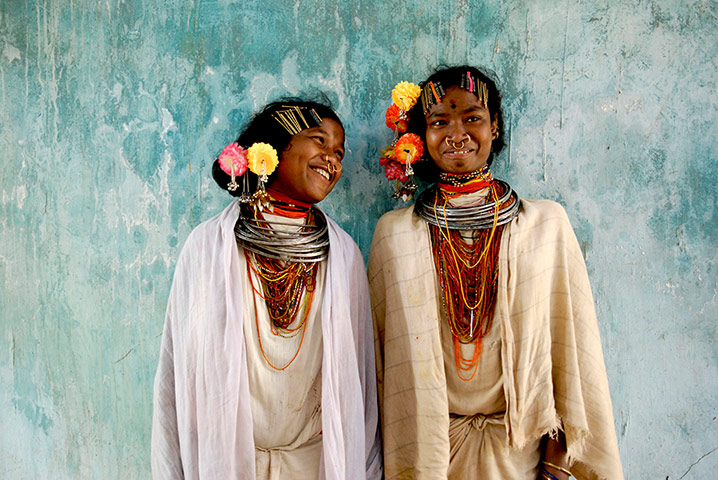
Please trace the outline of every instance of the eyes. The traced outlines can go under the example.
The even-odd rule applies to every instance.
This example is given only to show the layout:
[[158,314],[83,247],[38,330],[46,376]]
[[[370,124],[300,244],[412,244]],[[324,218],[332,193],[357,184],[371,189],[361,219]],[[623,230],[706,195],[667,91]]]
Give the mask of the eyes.
[[[326,142],[327,144],[326,138],[322,135],[311,135],[309,138],[313,140],[322,149],[326,148]],[[344,156],[344,149],[337,149],[333,151],[340,162]]]
[[[428,123],[428,127],[439,127],[443,126],[448,125],[447,119],[440,118]],[[483,118],[482,116],[478,115],[471,115],[464,118],[463,121],[465,123],[470,123],[468,124],[480,122]]]

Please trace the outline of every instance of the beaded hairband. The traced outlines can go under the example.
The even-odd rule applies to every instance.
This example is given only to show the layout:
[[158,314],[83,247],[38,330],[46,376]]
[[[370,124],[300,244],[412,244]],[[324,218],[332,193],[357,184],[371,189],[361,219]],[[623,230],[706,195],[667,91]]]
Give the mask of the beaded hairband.
[[[488,88],[485,82],[474,78],[469,70],[461,76],[459,86],[463,89],[475,95],[485,108],[488,104]],[[441,102],[441,98],[445,95],[445,91],[440,82],[427,82],[423,87],[421,96],[422,100],[422,106],[425,116],[431,107],[436,104]]]

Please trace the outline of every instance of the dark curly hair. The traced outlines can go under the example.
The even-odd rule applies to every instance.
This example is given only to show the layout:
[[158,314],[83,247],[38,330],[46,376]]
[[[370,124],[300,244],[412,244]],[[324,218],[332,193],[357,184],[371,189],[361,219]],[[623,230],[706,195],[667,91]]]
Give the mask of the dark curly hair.
[[[424,81],[418,85],[422,88],[430,82],[440,83],[445,92],[451,86],[461,86],[462,77],[467,71],[471,73],[473,77],[485,83],[488,90],[488,109],[492,117],[497,123],[497,138],[492,141],[491,153],[488,159],[488,165],[492,164],[494,157],[505,147],[503,113],[501,103],[501,94],[496,85],[495,81],[487,74],[475,67],[466,65],[458,66],[449,66],[441,65]],[[426,131],[427,127],[422,105],[422,98],[420,97],[413,108],[408,111],[409,119],[407,132],[417,134],[426,146]],[[420,179],[428,183],[433,183],[438,180],[439,170],[431,158],[424,158],[414,164],[415,173]]]
[[[290,143],[292,136],[272,115],[279,110],[284,110],[288,106],[295,106],[313,108],[321,119],[329,118],[335,121],[344,129],[342,122],[330,106],[320,101],[311,101],[293,97],[286,97],[267,105],[253,116],[240,134],[236,141],[240,146],[247,148],[253,144],[259,142],[270,144],[278,153],[280,159]],[[222,170],[216,158],[212,168],[212,175],[215,181],[222,189],[226,190],[233,196],[241,196],[241,188],[232,192],[226,189],[232,178]],[[250,189],[254,190],[257,183],[257,176],[248,170],[245,174],[249,178]],[[269,178],[270,185],[277,170]],[[321,101],[327,101],[325,96]]]

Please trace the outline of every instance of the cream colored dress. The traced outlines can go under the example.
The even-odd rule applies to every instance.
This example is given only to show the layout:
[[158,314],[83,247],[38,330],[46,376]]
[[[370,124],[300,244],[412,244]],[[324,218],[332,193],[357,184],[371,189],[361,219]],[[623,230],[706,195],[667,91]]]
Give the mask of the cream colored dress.
[[[265,301],[250,288],[245,289],[244,309],[244,333],[247,340],[247,363],[256,456],[256,479],[261,480],[276,480],[280,479],[313,480],[318,477],[322,447],[321,426],[321,376],[322,344],[320,314],[326,264],[325,260],[318,266],[316,288],[306,324],[303,341],[301,333],[289,338],[273,334]],[[301,348],[295,360],[284,370],[277,370],[268,364],[262,353],[257,332],[258,326],[261,337],[261,347],[269,360],[276,367],[282,368],[289,363],[301,344]],[[261,282],[251,269],[253,287],[261,291]],[[303,219],[295,220],[281,218],[281,222],[301,224]],[[240,256],[246,269],[245,253],[240,250]],[[264,214],[268,220],[277,220],[276,216]],[[255,304],[257,316],[256,323],[254,311]]]
[[[509,447],[504,420],[506,408],[501,360],[501,340],[498,328],[494,324],[483,340],[483,346],[476,375],[469,381],[460,380],[456,370],[453,339],[447,322],[442,316],[440,330],[445,370],[449,408],[449,423],[450,460],[448,472],[448,479],[536,479],[538,474],[538,463],[540,459],[539,440],[532,441],[522,449]],[[472,357],[474,345],[461,345],[464,359]]]
[[[443,311],[440,320],[440,330],[446,377],[449,408],[449,420],[450,462],[448,472],[448,479],[503,478],[516,480],[537,478],[540,457],[539,440],[534,440],[522,449],[509,448],[504,421],[506,407],[501,360],[501,340],[498,328],[494,323],[484,339],[476,375],[469,381],[461,380],[457,374],[453,338]],[[479,192],[454,199],[451,206],[460,207],[485,203],[489,192],[485,189]],[[462,358],[471,358],[474,352],[474,344],[461,345]],[[470,239],[472,231],[461,231],[464,238]],[[462,376],[471,377],[470,372],[462,372]]]

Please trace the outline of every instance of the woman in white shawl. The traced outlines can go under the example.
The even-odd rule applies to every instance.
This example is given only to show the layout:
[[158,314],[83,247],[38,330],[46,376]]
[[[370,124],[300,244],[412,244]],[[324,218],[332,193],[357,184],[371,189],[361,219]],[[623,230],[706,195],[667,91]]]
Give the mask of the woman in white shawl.
[[318,103],[290,99],[270,104],[253,117],[236,142],[227,146],[214,164],[213,175],[219,185],[237,197],[222,213],[194,228],[180,254],[169,299],[155,383],[151,462],[154,479],[380,479],[382,473],[372,329],[367,285],[362,256],[351,237],[313,205],[327,196],[341,176],[345,129],[332,109]]
[[402,81],[393,92],[394,105],[387,111],[387,124],[397,131],[395,146],[384,151],[382,161],[389,179],[397,179],[397,196],[408,196],[417,188],[410,179],[413,167],[424,180],[438,183],[420,194],[414,206],[386,213],[376,227],[369,260],[369,278],[377,336],[377,364],[386,478],[554,480],[622,478],[607,380],[589,282],[580,249],[563,208],[553,201],[520,199],[507,183],[493,179],[488,165],[505,144],[500,94],[494,82],[476,68],[464,66],[439,69],[419,86]]

